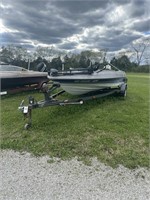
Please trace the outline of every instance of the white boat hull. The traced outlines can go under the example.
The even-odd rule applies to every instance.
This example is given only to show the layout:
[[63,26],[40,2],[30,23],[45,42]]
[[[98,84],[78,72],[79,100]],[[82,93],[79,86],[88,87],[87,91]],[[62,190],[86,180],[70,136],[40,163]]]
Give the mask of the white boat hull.
[[110,83],[100,84],[102,83],[96,84],[92,84],[94,85],[90,84],[64,84],[62,82],[61,86],[63,89],[64,90],[68,93],[74,95],[81,95],[89,93],[95,91],[96,93],[96,91],[108,88],[118,88],[125,82],[118,82],[120,83],[116,83],[108,84]]
[[126,75],[123,71],[103,70],[105,71],[99,72],[101,73],[94,72],[93,74],[87,75],[70,75],[52,76],[47,77],[52,80],[54,82],[60,83],[61,87],[67,92],[73,95],[81,95],[86,94],[92,92],[96,92],[96,91],[109,88],[109,89],[118,88],[127,81],[126,76]]

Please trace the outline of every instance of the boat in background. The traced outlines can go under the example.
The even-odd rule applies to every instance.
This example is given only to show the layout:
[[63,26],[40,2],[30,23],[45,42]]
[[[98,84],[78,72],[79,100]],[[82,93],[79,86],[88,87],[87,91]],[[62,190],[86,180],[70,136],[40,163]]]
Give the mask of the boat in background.
[[47,83],[49,81],[47,77],[47,72],[40,72],[36,71],[28,70],[24,68],[8,64],[1,62],[0,65],[0,78],[1,82],[0,89],[1,87],[1,92],[8,91],[16,91],[16,89],[20,90],[21,91],[26,88],[27,89],[35,88],[37,89],[41,87],[43,83]]
[[102,68],[104,69],[98,69],[94,70],[94,68],[90,67],[85,69],[81,68],[75,69],[70,69],[69,71],[65,71],[59,72],[55,69],[51,69],[50,73],[48,77],[51,80],[55,83],[59,83],[64,90],[68,93],[74,95],[85,95],[89,93],[94,92],[106,90],[117,89],[121,88],[123,85],[123,90],[120,91],[124,93],[124,95],[126,95],[127,81],[126,73],[125,72],[120,70],[114,66],[110,64],[107,64],[107,65]]

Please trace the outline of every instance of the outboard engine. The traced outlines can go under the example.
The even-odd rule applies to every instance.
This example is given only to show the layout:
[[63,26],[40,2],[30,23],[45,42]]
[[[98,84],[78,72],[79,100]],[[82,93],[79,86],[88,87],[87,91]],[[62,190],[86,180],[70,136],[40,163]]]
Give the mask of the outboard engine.
[[52,76],[57,76],[58,74],[58,70],[53,68],[51,70],[50,68],[49,75]]
[[36,66],[38,67],[36,67],[39,72],[44,72],[46,69],[46,64],[43,62],[40,63]]

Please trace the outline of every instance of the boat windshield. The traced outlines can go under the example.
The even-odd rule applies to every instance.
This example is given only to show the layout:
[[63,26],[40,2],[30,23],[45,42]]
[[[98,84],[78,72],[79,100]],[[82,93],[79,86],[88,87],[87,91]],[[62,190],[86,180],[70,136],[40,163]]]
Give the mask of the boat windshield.
[[1,73],[3,71],[27,71],[27,69],[21,67],[10,65],[0,65],[0,69]]

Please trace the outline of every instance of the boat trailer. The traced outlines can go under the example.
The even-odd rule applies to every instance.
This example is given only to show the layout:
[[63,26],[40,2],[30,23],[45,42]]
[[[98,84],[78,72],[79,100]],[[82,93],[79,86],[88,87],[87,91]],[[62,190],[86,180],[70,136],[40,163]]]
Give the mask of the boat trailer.
[[49,88],[49,83],[44,83],[42,87],[41,88],[41,92],[43,93],[44,97],[44,99],[40,101],[36,101],[36,100],[34,97],[30,96],[29,97],[27,106],[24,105],[24,100],[23,100],[18,108],[23,114],[24,115],[24,119],[26,119],[29,121],[25,124],[24,129],[28,129],[32,124],[32,109],[41,108],[51,106],[55,106],[60,105],[58,106],[73,105],[81,105],[87,100],[94,99],[107,96],[112,94],[117,93],[124,97],[126,96],[127,84],[125,83],[120,86],[120,87],[112,89],[109,88],[107,89],[96,91],[95,93],[91,93],[84,95],[80,96],[76,99],[73,99],[59,100],[55,98],[65,93],[65,90],[60,90],[59,92],[55,93],[53,92],[57,89],[60,88],[60,84],[58,83],[52,84]]

